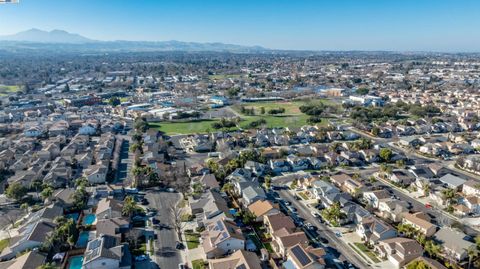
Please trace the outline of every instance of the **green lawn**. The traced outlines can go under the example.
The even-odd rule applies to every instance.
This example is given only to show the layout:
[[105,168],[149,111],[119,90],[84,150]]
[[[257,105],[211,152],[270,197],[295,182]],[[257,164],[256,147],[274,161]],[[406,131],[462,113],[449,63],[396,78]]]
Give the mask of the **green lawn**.
[[243,103],[242,105],[234,105],[232,108],[240,113],[240,106],[242,106],[248,109],[254,108],[255,115],[260,115],[261,107],[265,107],[266,116],[269,110],[275,108],[285,108],[285,115],[298,115],[302,114],[299,109],[299,107],[305,104],[310,103],[322,103],[326,105],[335,106],[340,106],[330,100],[326,99],[314,99],[316,100],[294,101],[283,101],[265,102]]
[[274,253],[274,251],[271,245],[271,243],[265,243],[264,245],[268,252],[270,253]]
[[0,85],[0,96],[5,96],[19,91],[20,90],[20,86],[14,85],[6,86],[8,85]]
[[239,78],[243,75],[239,74],[218,74],[216,75],[210,75],[208,76],[210,80],[220,80],[224,79],[233,78],[231,79]]
[[4,240],[0,240],[0,252],[4,251],[2,250],[4,249],[8,246],[9,242],[9,239],[2,239]]
[[198,121],[176,122],[169,122],[151,123],[149,124],[150,128],[154,128],[159,130],[168,135],[188,134],[201,133],[205,133],[214,131],[216,130],[212,128],[212,124],[220,120],[200,120]]
[[200,234],[191,232],[185,233],[187,244],[187,248],[190,249],[194,249],[198,247],[200,243],[199,238],[200,238]]
[[354,243],[355,246],[370,258],[373,262],[377,263],[381,262],[377,257],[375,253],[374,253],[369,249],[362,243]]
[[[245,104],[245,107],[249,108],[253,107],[256,111],[254,116],[250,116],[242,115],[239,127],[243,129],[249,129],[249,124],[260,119],[264,119],[266,122],[265,126],[268,128],[281,127],[299,128],[302,126],[307,125],[308,116],[300,112],[299,107],[307,102],[301,101],[296,101],[292,102],[262,102]],[[168,135],[204,133],[216,131],[212,126],[212,124],[219,121],[219,119],[210,119],[208,120],[202,120],[178,122],[168,122],[150,123],[150,128],[154,128],[159,130]],[[260,107],[265,107],[267,113],[269,109],[282,107],[286,110],[284,114],[270,115],[268,114],[260,115]],[[322,122],[315,124],[319,126],[325,126],[329,124],[328,119],[322,119]],[[236,105],[231,108],[239,112],[240,110],[240,106]],[[322,100],[315,100],[311,102],[327,102]],[[231,128],[230,131],[235,130],[235,128]]]
[[206,262],[204,260],[198,259],[199,260],[194,260],[192,261],[192,265],[193,269],[205,269],[206,267]]

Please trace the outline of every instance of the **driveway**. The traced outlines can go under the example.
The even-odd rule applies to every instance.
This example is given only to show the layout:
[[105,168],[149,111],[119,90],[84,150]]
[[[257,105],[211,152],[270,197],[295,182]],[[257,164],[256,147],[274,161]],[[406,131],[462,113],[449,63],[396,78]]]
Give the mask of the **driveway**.
[[156,263],[157,263],[160,269],[178,268],[178,264],[183,263],[183,260],[180,251],[175,248],[178,238],[174,228],[174,222],[169,212],[168,205],[172,203],[177,203],[181,199],[181,195],[177,193],[171,193],[156,191],[147,191],[146,198],[149,202],[149,207],[156,208],[158,211],[156,218],[164,225],[169,227],[160,230],[155,228],[155,233],[158,239],[154,241],[154,255],[151,259]]

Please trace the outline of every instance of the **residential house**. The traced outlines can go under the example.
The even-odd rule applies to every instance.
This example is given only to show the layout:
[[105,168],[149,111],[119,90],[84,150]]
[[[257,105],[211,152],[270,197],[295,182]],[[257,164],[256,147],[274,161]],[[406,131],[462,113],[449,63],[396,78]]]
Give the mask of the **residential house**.
[[132,256],[130,252],[127,244],[119,244],[119,241],[117,237],[106,235],[101,235],[93,240],[88,242],[83,261],[82,268],[87,269],[94,269],[98,268],[109,269],[127,269],[131,268],[132,264]]
[[99,201],[96,211],[96,219],[98,220],[102,219],[117,218],[122,217],[122,210],[123,206],[122,202],[119,201],[112,198],[104,198]]
[[99,235],[104,234],[102,235],[107,235],[113,237],[119,238],[119,242],[122,238],[122,234],[126,233],[130,228],[130,223],[128,219],[121,217],[117,217],[119,218],[101,219],[97,220],[96,225],[96,234]]
[[299,244],[306,246],[308,246],[309,241],[307,237],[303,231],[297,231],[293,232],[285,227],[284,227],[272,233],[272,247],[274,251],[282,257],[285,257],[289,248]]
[[448,258],[452,258],[459,262],[467,258],[468,254],[468,249],[475,247],[474,243],[466,240],[467,236],[464,233],[449,227],[442,227],[434,236],[436,241],[440,242],[443,249],[443,254]]
[[393,182],[402,186],[408,186],[416,181],[415,180],[414,176],[408,171],[406,170],[393,170],[391,174],[388,177],[389,180]]
[[463,185],[462,189],[462,193],[466,196],[479,196],[480,198],[480,184],[478,181],[472,180],[467,180]]
[[278,207],[278,204],[274,204],[271,202],[267,200],[259,200],[249,205],[248,208],[249,211],[256,216],[256,221],[263,222],[264,216],[270,215],[274,215],[280,213],[280,211]]
[[108,167],[102,164],[94,164],[96,165],[91,165],[86,169],[83,172],[84,177],[88,180],[90,184],[100,184],[105,183],[108,171]]
[[255,253],[243,250],[237,250],[229,256],[223,258],[215,259],[211,259],[207,262],[209,262],[209,269],[261,269],[261,262],[258,257]]
[[242,190],[242,202],[244,206],[247,206],[259,200],[263,200],[266,199],[266,195],[263,189],[259,186],[255,186],[251,185]]
[[422,212],[413,213],[413,214],[407,212],[403,214],[403,219],[401,223],[406,224],[411,226],[427,237],[430,237],[434,235],[436,231],[437,227],[433,224],[430,221],[430,217],[424,213]]
[[193,200],[193,198],[189,198],[190,202],[191,213],[196,216],[197,225],[200,227],[203,227],[216,220],[220,218],[223,219],[231,219],[232,217],[229,212],[229,208],[226,201],[218,191],[214,190],[208,190],[197,200]]
[[356,230],[357,233],[363,240],[372,245],[374,245],[380,241],[383,240],[395,237],[397,236],[396,230],[391,226],[380,220],[372,216],[363,220],[357,225]]
[[374,208],[378,208],[379,206],[380,200],[392,197],[388,191],[381,189],[383,190],[367,191],[363,193],[363,198],[366,202],[366,203]]
[[297,244],[289,248],[287,252],[287,259],[282,266],[286,269],[324,269],[326,264],[324,258],[326,254],[325,250],[322,248],[314,248],[310,246],[305,246],[301,244]]
[[462,187],[465,182],[467,182],[466,180],[457,176],[451,174],[447,174],[438,179],[447,187],[456,190],[460,191]]
[[393,222],[399,222],[401,221],[403,217],[403,213],[408,212],[409,205],[406,201],[402,201],[397,199],[387,198],[385,199],[381,199],[379,202],[378,210],[379,210],[382,217],[382,218],[390,220]]
[[0,254],[0,260],[8,260],[14,258],[16,255],[25,251],[40,247],[46,241],[48,236],[52,233],[56,226],[56,224],[49,220],[39,220],[35,222],[27,224],[27,225],[19,229],[19,235],[14,237],[9,240],[9,244]]
[[401,268],[413,260],[423,255],[423,248],[417,241],[412,239],[399,237],[384,240],[380,240],[378,244],[375,247],[376,252],[379,253],[381,258],[387,258],[390,262],[394,264],[395,268]]
[[276,213],[278,214],[264,216],[264,218],[263,222],[266,229],[266,233],[270,234],[271,235],[275,232],[283,228],[287,229],[288,231],[293,232],[296,228],[296,226],[293,221],[290,217],[285,215],[282,213]]
[[290,166],[289,162],[283,159],[274,159],[269,161],[269,164],[271,171],[277,174],[290,171]]
[[205,230],[201,235],[203,247],[207,258],[217,258],[233,252],[237,250],[241,250],[245,248],[245,239],[240,228],[232,221],[224,219],[211,223],[207,226]]
[[46,254],[41,253],[37,250],[33,250],[13,260],[2,262],[0,262],[0,268],[5,269],[36,269],[42,266],[46,261]]

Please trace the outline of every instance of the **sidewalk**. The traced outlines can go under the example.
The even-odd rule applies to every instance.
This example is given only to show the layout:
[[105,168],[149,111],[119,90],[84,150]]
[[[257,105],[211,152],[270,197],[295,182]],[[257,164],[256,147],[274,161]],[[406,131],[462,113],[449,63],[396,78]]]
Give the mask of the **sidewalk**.
[[195,232],[197,228],[197,223],[194,221],[191,222],[187,222],[185,226],[183,227],[182,236],[181,240],[185,247],[185,248],[182,252],[181,250],[182,259],[184,263],[187,262],[189,267],[189,268],[193,268],[192,263],[192,261],[197,260],[202,260],[207,261],[206,257],[202,244],[201,240],[200,238],[200,243],[197,248],[193,249],[188,249],[187,239],[186,238],[185,231],[188,230],[192,230]]

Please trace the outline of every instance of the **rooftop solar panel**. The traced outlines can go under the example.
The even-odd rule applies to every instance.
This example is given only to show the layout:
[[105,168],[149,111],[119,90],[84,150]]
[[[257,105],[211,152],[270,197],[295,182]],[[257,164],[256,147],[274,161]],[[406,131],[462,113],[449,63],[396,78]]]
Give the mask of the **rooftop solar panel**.
[[312,262],[312,261],[300,246],[296,246],[291,249],[291,250],[293,254],[301,264],[302,266],[306,266],[308,264]]

